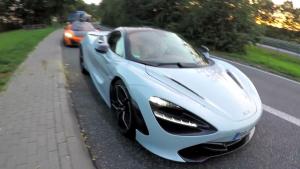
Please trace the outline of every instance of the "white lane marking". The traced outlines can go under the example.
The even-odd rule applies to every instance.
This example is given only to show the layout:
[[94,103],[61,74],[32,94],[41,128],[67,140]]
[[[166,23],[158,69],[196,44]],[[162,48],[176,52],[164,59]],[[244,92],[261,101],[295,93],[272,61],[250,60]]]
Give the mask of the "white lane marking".
[[261,72],[266,74],[271,75],[284,80],[294,83],[298,85],[300,85],[300,82],[298,82],[294,80],[289,79],[285,77],[271,73],[257,68],[247,65],[243,64],[233,61],[226,59],[211,55],[212,57],[222,60],[236,64],[247,68]]
[[263,109],[268,112],[280,118],[289,122],[298,126],[299,128],[300,126],[300,119],[297,118],[286,113],[273,108],[269,106],[263,104]]

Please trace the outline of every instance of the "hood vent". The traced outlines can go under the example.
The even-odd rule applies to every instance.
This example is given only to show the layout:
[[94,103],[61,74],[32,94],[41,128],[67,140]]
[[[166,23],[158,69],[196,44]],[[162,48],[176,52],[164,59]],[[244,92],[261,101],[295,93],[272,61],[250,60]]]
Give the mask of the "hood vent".
[[240,83],[235,77],[229,70],[226,70],[226,72],[235,82],[242,90],[243,88],[243,87]]
[[188,90],[197,96],[204,100],[204,98],[189,88],[181,83],[171,78],[167,77],[169,79],[176,83],[184,88]]

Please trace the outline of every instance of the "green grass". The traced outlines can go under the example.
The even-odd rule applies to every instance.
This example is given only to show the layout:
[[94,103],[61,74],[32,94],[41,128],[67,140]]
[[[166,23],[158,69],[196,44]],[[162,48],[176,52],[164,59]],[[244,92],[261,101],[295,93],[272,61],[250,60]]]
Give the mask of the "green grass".
[[246,49],[246,54],[229,53],[217,52],[213,52],[216,56],[220,56],[224,57],[228,59],[235,60],[241,62],[270,71],[271,72],[282,75],[295,80],[300,81],[300,58],[295,56],[290,55],[276,51],[254,46],[247,46]]
[[34,48],[38,43],[39,42],[50,33],[56,29],[52,27],[48,27],[48,28],[33,30],[19,30],[0,33],[0,92],[4,88],[13,72],[16,70],[20,63],[21,63],[25,60],[27,56]]

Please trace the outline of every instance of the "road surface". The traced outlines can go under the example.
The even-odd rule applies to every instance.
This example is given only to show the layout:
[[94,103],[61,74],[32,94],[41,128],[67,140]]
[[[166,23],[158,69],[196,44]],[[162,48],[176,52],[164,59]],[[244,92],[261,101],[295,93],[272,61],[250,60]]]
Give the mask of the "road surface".
[[113,115],[100,97],[93,85],[90,78],[81,74],[78,61],[78,48],[67,48],[62,46],[63,61],[67,71],[67,76],[75,109],[81,126],[87,137],[87,143],[91,148],[91,153],[94,159],[95,164],[98,168],[113,169],[129,169],[133,168],[144,169],[149,168],[154,169],[175,169],[179,168],[194,169],[214,168],[219,169],[224,168],[231,168],[256,169],[260,168],[281,169],[300,169],[300,85],[299,83],[285,79],[269,73],[238,64],[233,63],[244,72],[254,83],[257,88],[263,102],[265,110],[261,120],[257,126],[256,132],[251,142],[239,151],[233,153],[229,155],[211,159],[204,163],[200,164],[185,164],[169,161],[152,154],[143,148],[136,142],[128,140],[119,133],[115,120],[115,116]]
[[268,49],[270,49],[281,52],[295,56],[300,57],[300,53],[293,52],[288,50],[283,49],[274,47],[272,46],[261,44],[257,44],[258,46]]

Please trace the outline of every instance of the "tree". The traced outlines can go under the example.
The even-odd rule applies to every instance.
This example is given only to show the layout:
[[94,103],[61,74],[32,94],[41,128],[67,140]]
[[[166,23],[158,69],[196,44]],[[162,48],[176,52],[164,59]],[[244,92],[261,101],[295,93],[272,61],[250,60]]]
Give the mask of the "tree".
[[182,15],[180,10],[182,9],[183,0],[103,0],[100,6],[100,10],[102,15],[102,22],[111,26],[117,26],[124,25],[122,26],[130,25],[139,26],[143,25],[152,26],[157,26],[162,28],[166,28],[176,30],[177,25]]
[[133,25],[138,26],[142,25],[158,27],[180,33],[190,40],[192,40],[196,45],[200,45],[204,44],[219,50],[230,51],[243,51],[244,45],[251,41],[255,41],[257,36],[254,11],[248,0],[231,0],[227,1],[211,0],[196,0],[192,1],[188,0],[104,0],[101,5],[100,8],[102,12],[102,19],[103,23],[113,26],[118,26]]
[[185,17],[186,19],[182,22],[180,30],[187,38],[192,40],[198,45],[204,44],[209,46],[215,49],[220,50],[231,52],[240,52],[244,51],[244,46],[250,42],[255,42],[259,33],[256,28],[254,11],[253,6],[251,6],[248,0],[230,0],[226,1],[212,0],[199,0]]
[[[123,25],[125,26],[129,24],[129,15],[128,17],[126,11],[125,6],[126,0],[103,0],[99,8],[99,10],[101,14],[102,23],[111,26],[118,26]],[[131,22],[135,22],[133,18],[131,18]]]
[[2,0],[4,1],[0,1],[0,31],[6,30],[9,29],[14,29],[19,27],[19,26],[23,21],[21,17],[17,13],[18,10],[23,7],[18,3],[18,1],[16,0]]

